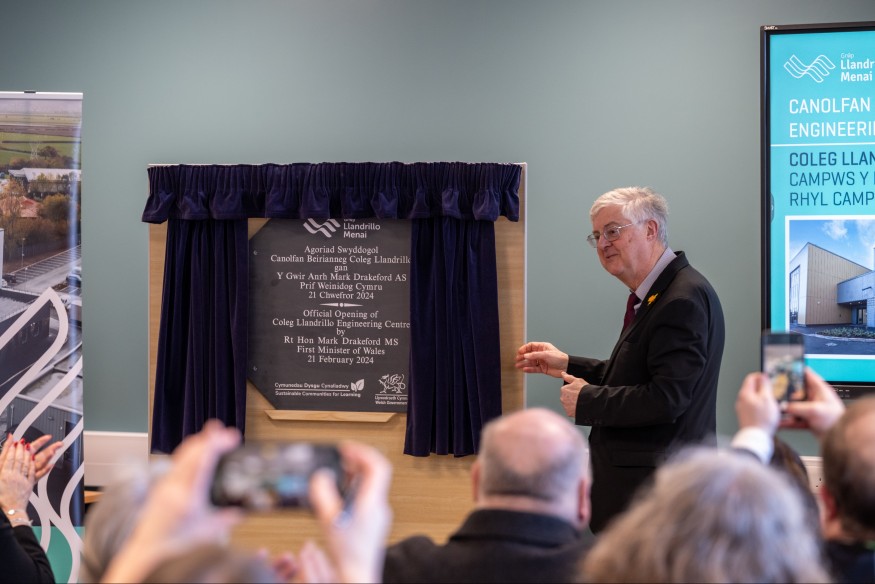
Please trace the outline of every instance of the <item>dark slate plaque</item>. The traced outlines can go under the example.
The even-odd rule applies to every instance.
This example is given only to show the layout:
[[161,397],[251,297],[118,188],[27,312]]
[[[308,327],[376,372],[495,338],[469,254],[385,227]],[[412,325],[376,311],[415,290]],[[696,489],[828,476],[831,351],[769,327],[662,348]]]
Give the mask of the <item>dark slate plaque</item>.
[[406,411],[409,358],[409,311],[410,221],[400,220],[298,220],[272,219],[250,241],[250,296],[249,379],[277,409],[345,411]]

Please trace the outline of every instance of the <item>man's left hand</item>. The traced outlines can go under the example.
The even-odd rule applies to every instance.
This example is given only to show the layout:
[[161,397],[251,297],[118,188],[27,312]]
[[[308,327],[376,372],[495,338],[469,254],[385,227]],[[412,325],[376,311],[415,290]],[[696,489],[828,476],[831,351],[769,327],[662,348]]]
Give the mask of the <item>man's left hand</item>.
[[767,375],[757,372],[747,374],[740,388],[736,401],[735,408],[740,428],[753,427],[759,427],[770,436],[774,436],[780,417],[779,406],[773,395],[771,384]]
[[575,377],[567,373],[563,373],[562,378],[566,384],[561,389],[560,400],[563,406],[565,413],[570,417],[574,418],[576,413],[576,407],[579,394],[583,386],[588,384],[584,379]]

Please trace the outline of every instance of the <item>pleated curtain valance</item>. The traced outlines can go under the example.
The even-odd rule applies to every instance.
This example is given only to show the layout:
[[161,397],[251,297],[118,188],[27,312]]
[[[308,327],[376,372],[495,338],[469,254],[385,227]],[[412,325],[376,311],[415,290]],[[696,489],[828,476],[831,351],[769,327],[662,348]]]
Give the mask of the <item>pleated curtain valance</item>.
[[513,164],[448,162],[414,163],[388,162],[384,163],[363,162],[359,163],[312,163],[245,165],[188,165],[154,166],[149,168],[150,193],[142,218],[144,222],[161,223],[171,218],[186,220],[268,218],[320,219],[339,218],[420,219],[451,216],[455,219],[496,221],[501,215],[514,222],[519,218],[518,190],[522,166]]
[[337,219],[411,219],[410,329],[411,337],[405,453],[421,457],[432,453],[462,456],[478,452],[481,426],[501,413],[501,389],[497,276],[494,223],[501,216],[518,221],[521,164],[439,162],[427,163],[345,163],[237,165],[174,165],[149,167],[150,192],[141,220],[151,223],[168,222],[164,279],[153,407],[152,451],[171,452],[187,435],[199,431],[208,418],[217,418],[244,431],[248,348],[249,292],[247,218]]

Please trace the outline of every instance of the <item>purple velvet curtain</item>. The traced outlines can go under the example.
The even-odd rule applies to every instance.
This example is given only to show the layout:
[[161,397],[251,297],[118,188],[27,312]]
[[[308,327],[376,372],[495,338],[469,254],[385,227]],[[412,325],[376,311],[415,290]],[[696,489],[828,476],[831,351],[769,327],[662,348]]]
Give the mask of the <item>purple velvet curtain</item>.
[[215,220],[189,221],[171,218],[168,225],[162,305],[153,409],[152,451],[170,453],[184,437],[201,429],[206,419],[217,418],[229,425],[245,429],[245,406],[248,300],[248,236],[246,220],[220,221]]
[[412,227],[411,282],[410,294],[411,318],[411,361],[405,453],[424,457],[430,453],[464,455],[476,453],[479,447],[480,430],[483,424],[501,413],[501,389],[494,223],[485,221],[462,222],[451,218],[437,218],[426,220],[415,220]]
[[515,222],[519,216],[518,194],[521,166],[511,164],[446,162],[442,163],[311,163],[250,165],[178,165],[149,167],[150,194],[141,220],[152,223],[169,221],[152,431],[152,451],[171,452],[185,436],[199,430],[206,419],[216,418],[245,431],[245,368],[247,360],[248,279],[247,218],[404,218],[413,220],[411,251],[411,348],[409,398],[405,453],[418,456],[434,453],[460,456],[477,453],[482,424],[502,413],[494,223],[501,215]]

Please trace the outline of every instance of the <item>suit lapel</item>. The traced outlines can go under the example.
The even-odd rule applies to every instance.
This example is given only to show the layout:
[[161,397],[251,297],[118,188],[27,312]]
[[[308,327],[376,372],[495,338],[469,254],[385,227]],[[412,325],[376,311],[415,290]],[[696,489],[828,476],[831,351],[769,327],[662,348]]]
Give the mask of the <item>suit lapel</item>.
[[618,350],[626,340],[627,336],[633,332],[636,327],[640,325],[665,291],[674,279],[680,270],[688,266],[689,263],[683,250],[675,253],[677,257],[668,264],[652,286],[643,300],[634,318],[630,324],[621,334],[612,352],[610,359],[610,364],[607,369],[604,376],[606,379],[613,366],[614,358]]

